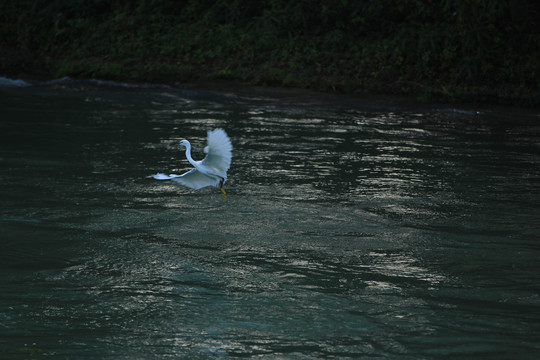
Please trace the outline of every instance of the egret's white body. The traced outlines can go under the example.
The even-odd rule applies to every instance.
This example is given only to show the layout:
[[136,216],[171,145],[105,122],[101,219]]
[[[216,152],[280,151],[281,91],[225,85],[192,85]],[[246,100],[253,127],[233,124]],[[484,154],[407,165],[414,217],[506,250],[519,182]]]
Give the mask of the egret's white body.
[[171,180],[187,187],[197,189],[209,186],[213,186],[222,188],[227,179],[227,172],[230,166],[232,157],[232,145],[229,138],[223,129],[218,128],[214,130],[208,130],[207,145],[204,149],[206,156],[202,161],[195,161],[191,156],[191,143],[187,140],[183,140],[179,143],[186,147],[186,159],[195,167],[182,175],[170,174],[157,174],[152,177],[158,180]]

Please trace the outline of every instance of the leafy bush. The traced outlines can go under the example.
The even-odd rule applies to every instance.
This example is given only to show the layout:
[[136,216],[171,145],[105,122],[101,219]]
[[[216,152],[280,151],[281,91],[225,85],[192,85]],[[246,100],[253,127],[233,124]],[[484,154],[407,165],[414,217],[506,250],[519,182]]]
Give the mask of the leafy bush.
[[420,95],[424,98],[460,99],[464,97],[504,102],[538,104],[540,81],[540,4],[532,0],[356,0],[147,0],[143,1],[97,0],[20,0],[0,2],[0,30],[5,36],[0,39],[0,71],[6,74],[22,73],[45,76],[73,76],[162,81],[182,81],[212,78],[339,91],[379,91]]

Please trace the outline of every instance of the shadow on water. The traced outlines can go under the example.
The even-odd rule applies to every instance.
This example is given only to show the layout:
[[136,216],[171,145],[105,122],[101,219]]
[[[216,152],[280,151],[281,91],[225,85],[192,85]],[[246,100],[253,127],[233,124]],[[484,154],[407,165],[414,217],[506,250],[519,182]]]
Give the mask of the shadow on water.
[[[540,221],[537,214],[540,189],[540,130],[537,113],[503,109],[459,109],[411,105],[402,101],[328,98],[303,93],[254,90],[212,91],[127,86],[66,80],[53,83],[0,89],[0,154],[2,187],[0,273],[0,353],[9,358],[48,356],[86,358],[210,357],[323,358],[327,357],[458,358],[533,357],[540,352],[536,335],[540,329],[538,273]],[[191,190],[146,178],[156,172],[182,172],[190,167],[174,141],[185,137],[192,142],[194,159],[202,158],[206,129],[224,127],[232,139],[235,154],[226,187],[230,200],[223,201],[216,189]]]

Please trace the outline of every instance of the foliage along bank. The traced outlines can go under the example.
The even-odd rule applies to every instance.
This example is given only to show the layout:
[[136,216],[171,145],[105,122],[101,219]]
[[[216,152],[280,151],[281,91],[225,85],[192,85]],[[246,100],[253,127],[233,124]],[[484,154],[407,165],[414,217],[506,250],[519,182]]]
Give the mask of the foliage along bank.
[[540,4],[532,0],[426,0],[147,0],[131,1],[109,0],[19,0],[2,2],[0,8],[0,75],[55,78],[65,76],[122,80],[168,82],[194,82],[204,80],[227,80],[252,84],[306,88],[327,91],[358,92],[375,92],[413,95],[424,100],[463,101],[479,101],[540,106]]

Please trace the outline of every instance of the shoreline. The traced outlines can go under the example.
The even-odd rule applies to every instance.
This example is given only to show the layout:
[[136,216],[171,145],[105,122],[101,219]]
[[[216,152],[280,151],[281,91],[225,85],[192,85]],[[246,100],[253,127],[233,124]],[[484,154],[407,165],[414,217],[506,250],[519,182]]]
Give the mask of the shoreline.
[[116,89],[128,91],[144,91],[165,90],[185,92],[186,96],[201,94],[216,96],[227,101],[260,101],[275,102],[322,106],[342,106],[371,111],[422,111],[428,113],[448,112],[482,118],[492,116],[499,119],[504,118],[510,121],[513,115],[529,118],[531,122],[540,121],[540,107],[510,105],[491,103],[467,102],[421,101],[414,97],[405,95],[394,95],[370,93],[340,93],[288,87],[260,86],[224,80],[178,83],[162,83],[140,82],[131,80],[125,81],[64,77],[50,80],[37,79],[28,76],[16,79],[0,76],[0,90],[7,88],[26,88],[57,87],[61,89],[68,89],[72,86],[78,89],[87,86],[91,88]]
[[525,3],[517,0],[473,3],[447,0],[443,5],[407,0],[386,7],[382,1],[357,2],[337,1],[237,1],[232,3],[220,0],[179,2],[171,0],[120,3],[112,2],[87,2],[75,4],[71,1],[61,0],[36,6],[36,1],[25,0],[0,4],[0,32],[5,35],[0,41],[0,76],[49,80],[65,77],[114,81],[180,84],[210,81],[227,81],[239,84],[302,89],[341,94],[381,94],[391,96],[408,96],[425,103],[473,103],[536,107],[540,105],[540,5],[526,0],[527,8],[519,7]]
[[[80,69],[76,71],[63,71],[56,69],[59,65],[49,59],[48,70],[43,69],[39,71],[0,71],[0,77],[31,82],[53,82],[63,78],[68,78],[79,81],[95,80],[105,82],[111,82],[131,84],[146,84],[150,86],[160,86],[165,85],[174,87],[197,86],[208,84],[228,84],[234,87],[252,87],[274,89],[285,89],[311,91],[322,94],[348,96],[363,96],[402,97],[421,104],[453,104],[507,106],[513,107],[534,108],[540,108],[540,90],[524,89],[518,86],[510,85],[502,88],[483,86],[471,86],[466,84],[456,85],[431,85],[419,82],[403,82],[399,81],[383,83],[376,85],[368,84],[363,87],[352,83],[337,87],[329,87],[323,84],[303,84],[300,79],[283,81],[284,79],[277,78],[266,81],[262,81],[254,76],[224,76],[213,74],[203,74],[199,71],[186,76],[165,76],[161,73],[153,73],[143,69],[145,74],[139,74],[136,69],[124,69],[130,76],[125,76],[123,71],[113,74],[104,71],[84,69],[77,65],[67,66]],[[407,88],[402,87],[403,83],[407,83]],[[109,67],[104,63],[103,68]],[[91,73],[93,76],[84,76]]]

